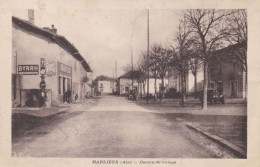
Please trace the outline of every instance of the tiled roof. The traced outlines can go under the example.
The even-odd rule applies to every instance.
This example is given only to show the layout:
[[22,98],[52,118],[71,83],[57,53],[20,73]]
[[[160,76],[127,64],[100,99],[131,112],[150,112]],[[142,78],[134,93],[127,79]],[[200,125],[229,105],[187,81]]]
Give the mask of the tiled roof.
[[139,79],[141,77],[142,73],[138,71],[130,71],[126,73],[125,74],[120,76],[119,79],[122,78],[128,78],[133,79],[131,78],[135,79]]
[[97,77],[94,81],[116,81],[116,79],[102,75],[101,75]]

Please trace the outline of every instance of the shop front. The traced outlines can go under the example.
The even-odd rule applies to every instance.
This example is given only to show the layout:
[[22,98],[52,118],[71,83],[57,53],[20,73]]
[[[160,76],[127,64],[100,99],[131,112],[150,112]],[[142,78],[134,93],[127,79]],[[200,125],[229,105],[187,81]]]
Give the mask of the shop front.
[[71,67],[60,62],[58,62],[58,87],[59,101],[65,103],[65,102],[70,103],[72,100],[71,96],[72,92],[72,67]]

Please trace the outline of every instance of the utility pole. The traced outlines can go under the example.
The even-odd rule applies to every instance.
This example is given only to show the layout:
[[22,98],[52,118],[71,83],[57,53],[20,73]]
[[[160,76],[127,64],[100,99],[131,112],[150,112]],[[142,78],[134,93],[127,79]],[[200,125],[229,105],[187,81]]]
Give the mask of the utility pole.
[[147,81],[147,104],[149,101],[149,58],[150,60],[149,55],[149,9],[147,9],[147,61],[148,65],[147,70],[148,71],[147,74],[148,75],[147,78],[148,76]]
[[134,89],[133,84],[133,83],[134,77],[133,79],[134,76],[133,69],[134,71],[133,66],[133,56],[132,47],[131,50],[131,72],[132,86],[132,91]]
[[115,70],[116,80],[117,78],[117,60],[115,63]]

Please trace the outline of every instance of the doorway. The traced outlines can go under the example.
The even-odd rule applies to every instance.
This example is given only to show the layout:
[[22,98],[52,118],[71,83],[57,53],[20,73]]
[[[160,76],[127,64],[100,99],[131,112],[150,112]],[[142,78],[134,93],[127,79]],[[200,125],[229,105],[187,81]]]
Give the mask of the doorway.
[[232,80],[231,83],[231,98],[236,98],[237,96],[237,81],[236,80]]

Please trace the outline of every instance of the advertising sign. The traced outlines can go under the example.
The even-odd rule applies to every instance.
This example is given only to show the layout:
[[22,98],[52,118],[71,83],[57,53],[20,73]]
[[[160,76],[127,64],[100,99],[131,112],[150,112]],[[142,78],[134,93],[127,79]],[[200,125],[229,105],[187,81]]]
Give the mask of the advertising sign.
[[28,75],[38,75],[39,73],[39,65],[18,65],[18,72],[19,74]]
[[60,73],[72,75],[72,68],[70,66],[63,64],[59,62],[59,68],[58,68]]
[[56,62],[54,61],[47,61],[46,64],[46,76],[49,77],[56,75]]

